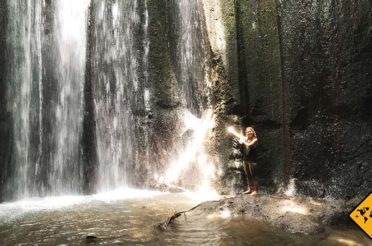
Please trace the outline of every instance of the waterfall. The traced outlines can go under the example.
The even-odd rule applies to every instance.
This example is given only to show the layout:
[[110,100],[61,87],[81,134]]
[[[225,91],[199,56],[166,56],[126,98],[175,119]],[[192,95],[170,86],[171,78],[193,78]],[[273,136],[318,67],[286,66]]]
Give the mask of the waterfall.
[[[143,44],[143,63],[144,85],[144,90],[143,94],[144,106],[146,115],[151,115],[152,113],[151,109],[150,96],[150,90],[148,70],[148,58],[150,46],[149,36],[148,35],[149,15],[147,5],[147,0],[144,0],[144,12],[143,31],[143,35],[144,39]],[[143,144],[145,149],[145,158],[144,163],[147,170],[150,170],[150,151],[151,145],[149,137],[151,133],[151,130],[148,124],[144,124],[143,128],[145,129],[143,134],[144,138]]]
[[[110,190],[115,188],[149,184],[147,180],[150,176],[164,171],[161,163],[170,160],[157,160],[157,164],[150,162],[153,155],[151,145],[158,145],[162,138],[152,124],[154,111],[159,109],[153,105],[153,79],[149,77],[150,31],[150,17],[146,0],[91,0],[74,1],[70,0],[44,1],[40,0],[15,1],[7,0],[7,12],[9,21],[7,25],[6,44],[9,55],[9,61],[6,65],[8,84],[7,106],[11,116],[13,132],[10,176],[6,177],[3,197],[8,200],[37,196],[58,195]],[[206,114],[209,102],[207,95],[205,59],[205,42],[202,30],[199,1],[182,1],[173,1],[171,5],[176,9],[173,16],[177,25],[174,54],[172,68],[177,79],[182,99],[182,108],[170,109],[174,115],[181,111],[186,111],[209,122],[212,118],[210,109]],[[91,133],[93,137],[89,141],[97,160],[91,161],[84,158],[84,136]],[[87,127],[83,118],[88,113],[92,116]],[[156,146],[157,150],[167,152],[170,146]],[[87,84],[89,84],[89,101],[92,108],[87,107]],[[203,139],[196,140],[201,151]],[[207,136],[207,130],[204,126],[201,136]],[[205,159],[203,152],[197,159]],[[177,133],[173,133],[177,142]],[[88,29],[88,15],[90,20]]]
[[70,0],[60,0],[56,2],[55,26],[54,28],[57,47],[57,65],[56,70],[58,87],[57,102],[55,106],[55,118],[54,135],[56,146],[50,173],[50,185],[54,191],[63,194],[79,191],[82,181],[82,167],[80,164],[80,152],[79,145],[81,140],[82,128],[83,97],[84,74],[86,51],[86,33],[87,15],[89,0],[83,0],[78,1]]
[[84,78],[87,1],[76,3],[72,1],[59,0],[48,4],[41,0],[15,1],[8,0],[7,4],[9,22],[7,28],[7,49],[9,53],[9,60],[7,64],[9,89],[7,100],[13,124],[13,150],[11,162],[11,171],[6,184],[5,193],[11,199],[16,199],[33,196],[56,194],[74,193],[79,192],[81,180],[80,149],[81,124],[83,103],[82,94]]
[[139,37],[139,30],[141,26],[138,1],[118,1],[94,1],[94,35],[92,60],[93,74],[93,89],[95,109],[98,160],[97,186],[98,190],[106,190],[129,185],[132,177],[128,177],[128,173],[132,173],[136,160],[136,137],[138,122],[137,117],[144,109],[143,83],[139,79],[141,58],[139,50],[143,49]]
[[13,178],[7,185],[6,192],[10,194],[12,190],[15,194],[14,197],[22,197],[31,195],[38,190],[36,186],[36,181],[39,175],[39,169],[40,151],[41,139],[37,136],[42,130],[42,123],[39,121],[42,108],[42,96],[39,95],[42,88],[41,80],[42,78],[41,70],[42,66],[41,53],[41,25],[43,20],[41,15],[42,1],[37,1],[10,0],[7,2],[8,10],[7,46],[9,51],[8,72],[8,81],[9,85],[8,98],[8,110],[12,113],[13,131],[13,139],[12,174]]
[[[150,154],[150,127],[142,122],[151,110],[150,98],[151,94],[148,75],[148,58],[150,41],[148,35],[149,18],[146,1],[85,1],[59,0],[54,2],[34,1],[7,1],[9,22],[7,35],[8,39],[7,46],[11,54],[11,58],[7,68],[9,81],[8,106],[12,116],[14,130],[12,162],[12,176],[6,178],[5,199],[17,199],[26,197],[78,193],[84,192],[87,183],[92,183],[96,190],[106,190],[129,185],[135,179],[133,172],[143,172],[139,159],[147,168]],[[96,173],[86,173],[82,156],[82,146],[84,103],[84,76],[86,63],[88,3],[92,4],[94,24],[89,48],[92,52],[89,62],[94,110],[95,137],[98,160],[96,164],[91,164]]]
[[175,12],[177,15],[174,20],[178,25],[177,51],[176,55],[179,74],[178,78],[183,96],[184,103],[188,110],[200,117],[201,113],[205,108],[207,101],[205,97],[206,85],[205,74],[206,74],[204,62],[205,44],[205,38],[202,33],[201,4],[198,0],[194,1],[182,0],[175,1],[176,7]]

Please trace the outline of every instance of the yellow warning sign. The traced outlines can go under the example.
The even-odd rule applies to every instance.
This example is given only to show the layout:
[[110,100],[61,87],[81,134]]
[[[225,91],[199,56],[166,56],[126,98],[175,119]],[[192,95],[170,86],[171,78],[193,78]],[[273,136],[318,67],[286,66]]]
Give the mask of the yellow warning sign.
[[349,216],[372,240],[372,193],[371,193],[349,214]]

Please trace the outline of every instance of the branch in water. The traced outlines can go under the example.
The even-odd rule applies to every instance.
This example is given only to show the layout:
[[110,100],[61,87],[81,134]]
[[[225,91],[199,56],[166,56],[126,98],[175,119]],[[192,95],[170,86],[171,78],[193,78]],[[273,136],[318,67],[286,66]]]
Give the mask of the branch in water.
[[194,207],[186,211],[177,212],[175,213],[164,222],[159,224],[158,224],[157,228],[161,229],[163,231],[167,230],[169,225],[173,222],[172,221],[179,217],[182,214],[184,214],[193,210],[200,206],[202,204],[199,204]]

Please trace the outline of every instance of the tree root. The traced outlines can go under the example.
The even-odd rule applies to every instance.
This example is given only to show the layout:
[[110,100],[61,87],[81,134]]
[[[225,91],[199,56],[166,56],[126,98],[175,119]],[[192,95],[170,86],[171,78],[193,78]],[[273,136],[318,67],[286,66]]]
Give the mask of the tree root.
[[170,217],[164,222],[157,225],[157,228],[163,231],[167,230],[169,226],[172,222],[174,220],[183,214],[184,214],[193,210],[200,206],[202,204],[199,204],[194,207],[188,210],[174,213],[171,217]]

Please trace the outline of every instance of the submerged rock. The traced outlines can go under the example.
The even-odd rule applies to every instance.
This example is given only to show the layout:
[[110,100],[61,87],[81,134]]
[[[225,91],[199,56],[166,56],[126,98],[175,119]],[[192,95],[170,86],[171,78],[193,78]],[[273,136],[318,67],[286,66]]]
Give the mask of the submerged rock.
[[97,236],[95,234],[91,233],[89,233],[86,237],[86,239],[97,239]]
[[94,242],[99,239],[97,237],[94,233],[90,233],[88,234],[87,235],[85,239],[86,243],[89,243]]
[[[290,233],[317,234],[325,231],[325,227],[339,222],[341,218],[347,218],[347,212],[345,202],[341,200],[335,200],[315,199],[307,197],[288,197],[269,195],[258,195],[254,196],[248,195],[239,195],[235,197],[222,199],[218,201],[213,201],[205,202],[194,208],[184,212],[188,218],[192,218],[192,215],[205,216],[205,218],[218,217],[227,219],[232,217],[243,216],[248,218],[266,222],[274,226],[282,229]],[[168,224],[179,216],[173,216],[167,220]]]

